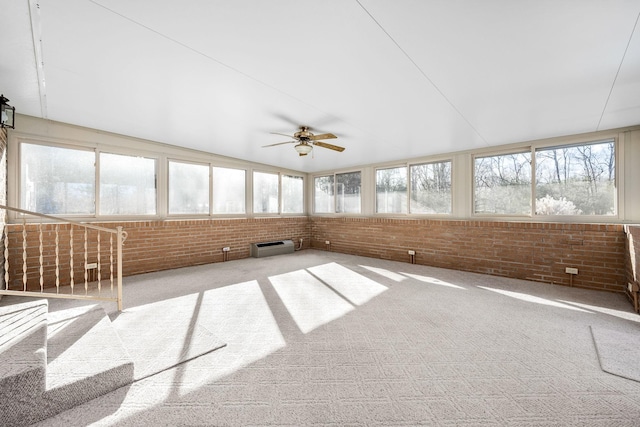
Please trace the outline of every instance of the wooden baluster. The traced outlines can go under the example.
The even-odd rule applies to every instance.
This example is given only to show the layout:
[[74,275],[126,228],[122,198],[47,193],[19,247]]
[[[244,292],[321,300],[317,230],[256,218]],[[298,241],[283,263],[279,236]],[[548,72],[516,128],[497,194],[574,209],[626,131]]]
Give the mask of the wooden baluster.
[[84,230],[84,280],[85,296],[88,292],[88,270],[87,268],[88,264],[88,230],[86,227]]
[[5,267],[4,276],[6,289],[10,291],[9,260],[9,239],[8,228],[5,223],[4,230],[4,269]]
[[27,291],[27,237],[26,224],[26,220],[24,220],[23,223],[22,233],[23,239],[23,291]]
[[113,262],[114,264],[113,257],[113,234],[110,234],[110,285],[111,295],[113,295],[113,287],[114,283],[113,270]]
[[43,275],[44,271],[43,262],[43,240],[42,223],[40,223],[39,226],[39,276],[40,290],[42,294],[44,287],[44,279]]
[[101,289],[101,234],[99,230],[97,233],[97,282],[98,292],[100,295]]
[[74,254],[73,229],[73,225],[70,224],[70,262],[69,261],[70,269],[70,284],[71,294],[75,293],[74,292],[74,260],[73,258]]
[[56,293],[59,293],[60,283],[60,271],[59,248],[59,226],[60,225],[56,224],[55,229],[55,265]]

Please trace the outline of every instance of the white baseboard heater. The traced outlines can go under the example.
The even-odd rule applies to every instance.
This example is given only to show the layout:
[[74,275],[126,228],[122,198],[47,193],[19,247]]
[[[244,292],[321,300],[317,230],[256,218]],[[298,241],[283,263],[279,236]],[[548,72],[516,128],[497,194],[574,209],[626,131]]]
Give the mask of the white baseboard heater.
[[252,257],[260,258],[275,255],[285,254],[294,252],[295,248],[292,240],[279,240],[281,241],[264,242],[256,243],[252,243],[250,251]]

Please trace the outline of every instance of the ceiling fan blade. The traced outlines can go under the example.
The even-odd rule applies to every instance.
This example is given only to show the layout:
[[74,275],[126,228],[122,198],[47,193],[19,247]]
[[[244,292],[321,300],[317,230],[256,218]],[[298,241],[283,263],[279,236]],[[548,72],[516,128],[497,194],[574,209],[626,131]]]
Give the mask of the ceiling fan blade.
[[324,133],[326,134],[314,135],[308,138],[312,140],[331,139],[335,139],[338,137],[331,133]]
[[338,146],[331,144],[330,144],[320,141],[314,141],[313,144],[321,147],[326,148],[340,152],[344,151],[345,149],[346,148]]
[[285,134],[276,132],[269,132],[272,134],[279,135],[291,138],[293,139],[294,137],[290,135]]
[[283,142],[271,144],[262,146],[262,148],[270,147],[280,145],[292,143],[296,143],[298,141],[285,141],[287,142]]

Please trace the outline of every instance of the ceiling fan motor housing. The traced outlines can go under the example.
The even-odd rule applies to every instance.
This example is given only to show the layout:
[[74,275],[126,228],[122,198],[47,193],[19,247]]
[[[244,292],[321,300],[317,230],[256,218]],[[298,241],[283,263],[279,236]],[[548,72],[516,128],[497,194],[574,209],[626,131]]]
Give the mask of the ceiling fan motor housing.
[[314,135],[307,129],[310,129],[306,126],[301,126],[299,131],[294,134],[294,138],[301,140],[307,140],[307,141]]

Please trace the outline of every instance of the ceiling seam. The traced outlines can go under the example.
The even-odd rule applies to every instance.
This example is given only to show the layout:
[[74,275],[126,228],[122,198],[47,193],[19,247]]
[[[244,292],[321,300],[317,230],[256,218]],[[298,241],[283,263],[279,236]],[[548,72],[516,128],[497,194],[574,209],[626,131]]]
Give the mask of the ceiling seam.
[[638,23],[640,19],[640,11],[638,14],[624,51],[618,67],[607,97],[601,114],[597,125],[595,130],[598,131],[600,130],[601,123],[608,107],[609,102],[613,91],[617,82],[618,77],[621,69],[624,62],[630,45],[636,30]]
[[326,115],[334,117],[334,115],[323,110],[303,100],[257,78],[252,76],[249,74],[240,70],[188,45],[165,34],[112,9],[100,3],[96,0],[88,0],[92,3],[128,21],[153,33],[171,42],[207,59],[220,65],[251,80],[305,105],[314,109]]
[[475,127],[444,93],[431,79],[404,49],[400,45],[372,14],[359,0],[355,0],[359,5],[373,21],[397,47],[403,54],[423,76],[429,83],[468,125],[484,143],[485,145],[489,146],[489,144],[483,136]]
[[32,40],[34,48],[34,59],[36,67],[36,72],[38,83],[41,114],[42,118],[48,119],[48,115],[46,89],[46,85],[44,73],[44,65],[42,49],[42,31],[40,9],[40,4],[35,0],[29,0],[29,15],[30,19]]

